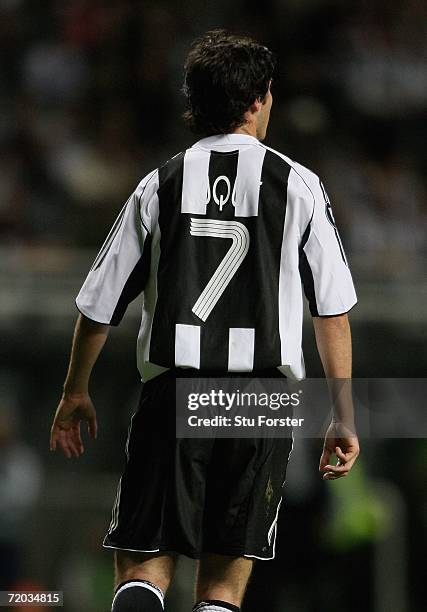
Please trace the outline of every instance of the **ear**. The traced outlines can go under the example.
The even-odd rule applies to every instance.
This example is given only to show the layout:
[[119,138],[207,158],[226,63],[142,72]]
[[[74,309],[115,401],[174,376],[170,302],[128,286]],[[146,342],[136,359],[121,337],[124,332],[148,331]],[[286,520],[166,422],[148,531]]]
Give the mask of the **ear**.
[[266,104],[267,100],[267,95],[271,93],[271,85],[273,81],[273,79],[270,79],[268,86],[268,87],[267,91],[265,95],[261,101],[263,105]]
[[253,114],[257,114],[261,109],[263,105],[263,101],[259,98],[257,98],[251,105],[249,108],[249,111]]

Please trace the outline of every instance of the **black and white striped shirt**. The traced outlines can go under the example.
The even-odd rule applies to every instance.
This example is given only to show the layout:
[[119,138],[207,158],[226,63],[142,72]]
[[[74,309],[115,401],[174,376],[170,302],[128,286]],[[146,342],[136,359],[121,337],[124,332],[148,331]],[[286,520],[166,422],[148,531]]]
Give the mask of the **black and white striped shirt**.
[[335,315],[347,312],[357,301],[349,268],[324,187],[315,173],[247,135],[230,134],[204,138],[145,177],[120,212],[76,299],[77,308],[87,317],[97,322],[118,325],[130,301],[143,291],[142,321],[138,339],[138,365],[142,378],[146,380],[173,366],[190,367],[203,370],[246,371],[277,367],[288,376],[301,379],[305,375],[302,351],[303,288],[313,315]]

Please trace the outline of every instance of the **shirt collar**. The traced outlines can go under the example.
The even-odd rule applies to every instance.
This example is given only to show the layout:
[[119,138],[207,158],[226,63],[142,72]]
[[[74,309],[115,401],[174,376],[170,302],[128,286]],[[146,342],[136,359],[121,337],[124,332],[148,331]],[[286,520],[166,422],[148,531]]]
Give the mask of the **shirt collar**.
[[238,133],[231,133],[227,134],[220,134],[204,138],[200,140],[193,145],[195,147],[205,148],[210,149],[214,147],[221,146],[239,145],[246,144],[248,145],[259,144],[259,140],[252,136],[244,134]]

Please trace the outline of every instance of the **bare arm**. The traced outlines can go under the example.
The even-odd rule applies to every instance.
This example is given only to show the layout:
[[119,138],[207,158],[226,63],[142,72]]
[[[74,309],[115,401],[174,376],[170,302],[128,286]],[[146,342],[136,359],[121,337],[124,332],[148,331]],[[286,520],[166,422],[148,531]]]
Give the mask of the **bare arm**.
[[64,386],[64,395],[74,395],[88,392],[89,379],[94,365],[108,337],[110,326],[94,322],[80,314],[75,325],[70,361],[68,370]]
[[325,317],[313,317],[313,322],[315,333],[317,346],[324,370],[327,378],[338,378],[347,379],[351,378],[352,370],[352,356],[351,335],[350,326],[347,314]]
[[[332,397],[333,411],[332,421],[326,434],[324,447],[320,462],[319,469],[323,474],[323,479],[335,479],[342,476],[346,476],[354,463],[359,453],[359,445],[355,430],[351,388],[352,358],[351,331],[347,314],[328,317],[313,317],[313,321],[317,346]],[[329,464],[330,456],[334,453],[338,460],[336,467]]]
[[109,333],[109,326],[91,321],[80,314],[77,320],[74,332],[70,361],[61,399],[56,411],[51,429],[50,448],[55,451],[58,441],[67,457],[74,456],[78,457],[84,450],[80,432],[80,420],[87,421],[89,434],[94,439],[97,434],[97,423],[95,409],[90,398],[88,389],[90,377],[93,367],[104,345]]

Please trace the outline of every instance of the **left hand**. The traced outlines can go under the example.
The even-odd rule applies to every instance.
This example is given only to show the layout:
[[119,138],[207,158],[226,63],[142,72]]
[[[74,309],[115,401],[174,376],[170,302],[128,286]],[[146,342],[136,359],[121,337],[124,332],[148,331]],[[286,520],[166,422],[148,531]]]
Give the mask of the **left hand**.
[[78,457],[84,452],[84,448],[80,431],[80,423],[82,420],[87,422],[88,426],[88,431],[91,438],[95,439],[97,435],[97,426],[96,411],[88,393],[82,393],[73,395],[63,395],[57,408],[51,429],[50,442],[50,450],[55,451],[58,442],[61,447],[65,455],[69,458],[73,456]]
[[[319,466],[319,471],[323,476],[323,480],[334,480],[348,475],[359,454],[360,450],[358,439],[354,432],[354,428],[349,428],[342,424],[331,422],[326,433],[323,450]],[[335,454],[337,458],[337,462],[335,466],[329,464],[331,454]]]

